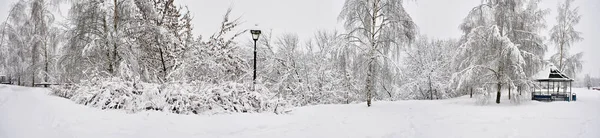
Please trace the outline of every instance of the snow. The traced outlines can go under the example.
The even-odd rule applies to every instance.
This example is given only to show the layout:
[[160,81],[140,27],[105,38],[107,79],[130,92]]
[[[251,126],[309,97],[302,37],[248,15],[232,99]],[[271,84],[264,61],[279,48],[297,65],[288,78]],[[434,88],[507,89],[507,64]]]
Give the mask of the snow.
[[285,137],[290,138],[321,137],[468,137],[478,138],[483,137],[551,137],[569,137],[600,138],[600,92],[583,89],[573,89],[578,95],[576,102],[525,102],[519,105],[513,105],[503,96],[504,104],[480,106],[476,105],[474,99],[463,97],[445,100],[425,101],[375,102],[372,107],[366,107],[365,103],[345,105],[320,105],[295,108],[289,114],[279,115],[267,113],[215,115],[210,116],[182,115],[160,112],[143,112],[134,114],[116,110],[100,110],[76,104],[70,100],[48,95],[49,90],[40,88],[30,88],[0,85],[0,138],[67,138],[74,137],[97,138],[105,137],[116,138],[128,138],[141,137],[145,138],[164,137],[202,137],[206,138],[221,137]]
[[544,65],[540,71],[533,76],[533,78],[538,79],[549,79],[549,74],[551,74],[551,70],[559,70],[552,64],[554,63],[546,63],[548,64]]

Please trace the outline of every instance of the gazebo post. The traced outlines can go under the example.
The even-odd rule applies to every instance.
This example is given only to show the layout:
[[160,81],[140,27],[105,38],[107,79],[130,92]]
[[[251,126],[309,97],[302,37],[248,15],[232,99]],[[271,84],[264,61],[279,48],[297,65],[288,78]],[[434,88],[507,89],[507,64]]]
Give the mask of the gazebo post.
[[569,81],[569,101],[572,101],[572,81]]
[[[555,90],[556,85],[554,81],[553,80],[552,91],[553,93]],[[550,92],[550,94],[551,94],[551,93]]]
[[555,90],[556,92],[557,95],[560,91],[560,83],[562,82],[556,82],[556,87],[557,89]]
[[556,89],[557,87],[556,91],[556,94],[559,94],[560,92],[560,88],[561,82],[555,82],[557,83],[556,86],[557,84]]

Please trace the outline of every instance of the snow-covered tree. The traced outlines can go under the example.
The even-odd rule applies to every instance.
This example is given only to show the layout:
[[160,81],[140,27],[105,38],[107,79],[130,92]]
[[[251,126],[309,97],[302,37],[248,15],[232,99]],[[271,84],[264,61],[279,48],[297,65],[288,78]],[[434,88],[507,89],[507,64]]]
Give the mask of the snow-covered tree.
[[37,82],[39,82],[38,78],[42,78],[42,81],[49,81],[50,77],[49,74],[52,68],[53,54],[54,48],[58,45],[59,33],[60,33],[54,25],[54,16],[52,13],[52,9],[58,5],[58,0],[20,0],[12,7],[7,18],[7,20],[3,25],[3,39],[7,40],[5,52],[16,54],[7,54],[3,61],[13,69],[7,69],[11,76],[17,77],[18,83],[21,86],[23,81],[27,81],[31,83],[32,87]]
[[1,24],[0,25],[0,33],[1,31],[0,38],[0,59],[1,57],[0,64],[0,70],[2,74],[7,74],[8,72],[8,68],[6,60],[8,57],[8,46],[4,44],[5,38],[5,29],[6,25],[7,24],[3,23]]
[[455,59],[454,66],[457,72],[453,77],[453,85],[457,91],[466,91],[471,88],[475,87],[480,88],[485,87],[489,88],[492,84],[496,85],[497,94],[496,97],[496,103],[500,103],[502,85],[507,85],[509,91],[516,86],[526,85],[531,84],[530,77],[543,66],[543,57],[547,48],[543,43],[544,39],[540,34],[541,29],[545,28],[545,23],[544,16],[548,13],[547,10],[542,10],[538,9],[539,0],[486,0],[480,5],[474,8],[465,19],[465,21],[460,27],[464,33],[459,51]]
[[586,88],[587,86],[587,89],[590,89],[593,85],[592,84],[592,80],[589,74],[586,74],[584,80],[584,84]]
[[[366,73],[365,78],[365,90],[367,105],[371,107],[371,101],[376,94],[378,84],[382,84],[383,76],[392,75],[390,70],[397,68],[397,66],[392,66],[395,61],[391,60],[390,55],[397,56],[401,46],[403,46],[414,39],[416,34],[416,26],[409,15],[405,10],[403,6],[404,0],[346,0],[339,16],[339,19],[344,21],[344,26],[348,32],[346,36],[352,44],[362,51],[361,55],[367,60],[361,64],[365,64]],[[382,70],[387,70],[381,75],[377,73]],[[363,68],[362,65],[357,67]]]
[[185,63],[179,66],[184,66],[183,70],[185,71],[189,81],[200,81],[209,82],[217,84],[227,81],[244,82],[244,79],[250,71],[249,65],[246,60],[242,56],[242,52],[238,44],[235,39],[246,32],[245,30],[239,31],[235,28],[240,24],[239,18],[233,20],[230,18],[231,10],[230,8],[224,16],[219,31],[212,35],[206,42],[202,42],[191,47],[184,53],[186,55]]
[[[494,26],[490,27],[491,28],[483,27],[479,28],[468,35],[468,41],[467,41],[461,45],[459,54],[457,54],[456,58],[459,68],[465,68],[458,73],[459,76],[455,76],[457,90],[468,90],[462,85],[464,84],[480,87],[492,84],[496,84],[497,92],[497,98],[496,102],[499,103],[500,92],[502,84],[512,83],[512,80],[508,74],[525,75],[519,68],[525,64],[516,45],[510,41],[507,37],[502,37],[498,28]],[[522,62],[518,62],[519,59]]]
[[583,66],[583,57],[584,53],[582,52],[572,55],[567,51],[566,51],[562,53],[563,56],[561,61],[561,54],[555,54],[550,57],[550,62],[554,63],[558,63],[563,60],[563,66],[561,72],[562,72],[568,76],[573,78],[577,78],[578,73],[582,70]]
[[[169,76],[173,71],[182,61],[184,52],[187,48],[188,45],[184,45],[184,41],[187,41],[182,34],[185,28],[186,22],[182,21],[182,13],[178,7],[176,7],[173,0],[149,0],[135,4],[142,14],[138,29],[135,29],[131,35],[135,36],[137,43],[140,44],[140,63],[145,69],[142,75],[146,80],[154,82],[163,82],[173,79]],[[187,18],[189,19],[189,14]]]
[[4,51],[7,53],[13,53],[11,54],[6,54],[3,58],[4,62],[7,67],[6,69],[8,74],[17,79],[17,84],[22,86],[22,80],[25,81],[26,69],[28,68],[27,61],[30,49],[28,45],[32,42],[29,41],[32,39],[30,34],[31,26],[28,21],[29,21],[28,4],[26,1],[21,0],[16,3],[12,6],[6,21],[3,24],[2,33],[2,42],[5,43]]
[[307,92],[310,87],[306,87],[305,83],[306,79],[304,77],[305,74],[301,71],[306,68],[301,61],[303,54],[300,50],[301,50],[301,44],[298,36],[294,34],[284,34],[276,40],[275,45],[276,51],[273,51],[275,54],[273,58],[276,58],[276,65],[275,67],[278,73],[275,73],[273,77],[278,81],[278,85],[274,85],[277,91],[284,96],[284,97],[288,95],[292,96],[296,95],[300,95],[300,93]]
[[[508,34],[507,34],[513,43],[518,44],[521,51],[525,64],[522,68],[525,73],[525,78],[530,78],[534,76],[544,65],[545,61],[543,60],[546,53],[548,47],[545,43],[546,39],[540,32],[547,28],[545,17],[549,14],[550,10],[548,9],[540,9],[539,4],[542,0],[528,0],[523,2],[523,8],[519,9],[514,20],[508,25],[510,28]],[[529,83],[521,81],[520,84]],[[517,78],[514,75],[513,78]]]
[[[353,54],[345,54],[353,52],[346,51],[347,46],[343,45],[348,42],[336,31],[320,31],[316,32],[314,37],[302,43],[297,35],[290,33],[285,33],[274,37],[270,31],[265,31],[258,42],[258,78],[259,84],[263,84],[273,92],[277,93],[277,96],[287,100],[292,106],[300,106],[318,104],[329,104],[352,103],[361,99],[362,95],[357,95],[357,89],[358,83],[354,78],[355,74],[351,66],[354,66],[352,61]],[[253,48],[253,43],[249,42],[247,48]],[[249,60],[253,58],[251,55],[244,56]]]
[[[191,32],[191,16],[187,13],[183,13],[179,8],[175,6],[172,0],[143,0],[139,1],[125,0],[102,1],[98,0],[83,0],[81,1],[73,1],[70,13],[70,23],[72,27],[69,31],[69,43],[61,49],[64,53],[60,61],[63,71],[63,78],[76,78],[86,75],[83,71],[97,70],[106,76],[117,76],[149,82],[164,82],[169,80],[170,76],[183,62],[185,49],[196,43]],[[77,82],[80,80],[63,80],[70,82]]]
[[[78,103],[103,109],[122,109],[135,112],[145,110],[157,110],[183,114],[246,112],[283,111],[281,106],[286,106],[285,102],[274,96],[267,88],[259,84],[256,90],[251,91],[246,79],[249,67],[235,38],[247,31],[236,31],[240,19],[230,20],[231,8],[225,15],[218,31],[207,40],[193,38],[191,23],[191,15],[175,9],[171,1],[156,0],[136,1],[125,0],[121,1],[79,1],[74,3],[72,22],[73,28],[69,31],[73,38],[65,49],[66,53],[61,61],[66,66],[71,66],[82,70],[65,70],[64,78],[75,79],[73,85],[64,85],[55,89],[53,94],[71,99]],[[69,59],[75,57],[81,59]]]
[[454,93],[450,93],[447,81],[450,79],[451,72],[450,67],[452,61],[452,57],[455,55],[456,43],[452,40],[433,40],[425,36],[420,36],[414,44],[410,47],[406,48],[406,56],[403,61],[403,78],[406,79],[400,89],[404,92],[399,94],[398,98],[407,99],[425,99],[444,98],[457,96]]
[[97,70],[106,76],[117,76],[119,70],[121,61],[129,61],[129,66],[138,66],[132,59],[135,54],[133,50],[137,45],[128,40],[132,39],[127,35],[128,29],[133,27],[138,11],[133,0],[81,0],[79,1],[72,1],[69,13],[69,24],[73,27],[68,30],[68,43],[62,48],[63,54],[59,63],[63,70],[61,75],[65,82],[78,82],[81,80],[74,79],[83,77],[92,70]]
[[358,92],[358,81],[355,79],[356,75],[352,69],[356,66],[352,61],[356,55],[356,51],[350,51],[354,48],[348,46],[349,41],[336,31],[318,31],[315,36],[312,42],[307,46],[309,50],[307,67],[311,69],[307,71],[307,75],[316,80],[308,80],[313,83],[311,86],[320,91],[322,96],[328,98],[322,100],[331,100],[327,103],[346,103],[346,104],[364,99]]
[[571,56],[568,51],[575,43],[583,40],[584,39],[581,35],[582,33],[575,30],[575,25],[577,25],[581,19],[581,15],[579,13],[579,7],[572,7],[574,0],[565,0],[565,3],[559,3],[557,12],[558,16],[556,17],[557,23],[550,31],[551,41],[559,52],[555,54],[551,60],[555,65],[558,65],[558,69],[565,73],[569,76],[576,77],[580,69],[581,71],[581,59],[582,53],[578,53]]

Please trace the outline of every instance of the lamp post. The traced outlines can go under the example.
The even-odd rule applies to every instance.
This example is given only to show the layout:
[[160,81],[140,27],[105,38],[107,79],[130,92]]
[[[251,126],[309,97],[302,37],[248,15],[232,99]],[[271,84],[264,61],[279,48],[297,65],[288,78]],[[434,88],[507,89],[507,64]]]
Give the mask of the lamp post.
[[257,77],[256,74],[257,62],[256,64],[257,52],[257,46],[256,44],[259,39],[261,32],[261,30],[250,30],[251,34],[252,34],[252,38],[254,41],[254,65],[253,82],[253,88],[251,89],[255,90],[256,78]]

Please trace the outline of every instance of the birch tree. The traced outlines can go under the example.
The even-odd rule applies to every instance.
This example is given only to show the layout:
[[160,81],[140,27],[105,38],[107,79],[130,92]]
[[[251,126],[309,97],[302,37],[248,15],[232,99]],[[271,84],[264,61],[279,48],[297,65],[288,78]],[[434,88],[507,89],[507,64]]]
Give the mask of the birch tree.
[[562,55],[559,53],[555,54],[550,57],[550,62],[554,63],[555,64],[561,62],[559,61],[563,61],[563,66],[561,72],[562,72],[568,76],[574,78],[576,78],[579,72],[582,70],[583,66],[583,61],[582,61],[584,53],[582,52],[577,53],[572,55],[570,52],[566,51],[562,53],[563,57],[559,56]]
[[582,53],[579,53],[572,55],[569,54],[569,50],[575,43],[583,40],[582,33],[574,29],[581,19],[581,15],[579,13],[579,7],[572,7],[574,0],[565,0],[565,3],[559,3],[557,12],[558,14],[556,18],[557,23],[550,31],[550,38],[551,42],[555,45],[555,47],[559,52],[554,55],[551,61],[556,65],[558,65],[559,70],[564,72],[570,76],[575,77],[581,68],[581,61]]
[[502,85],[507,85],[509,92],[515,86],[525,84],[530,84],[530,78],[543,64],[543,56],[547,48],[543,43],[544,39],[539,33],[545,26],[545,21],[544,17],[549,11],[538,8],[539,0],[486,0],[480,5],[475,7],[468,15],[464,22],[460,27],[464,33],[459,51],[455,59],[454,66],[458,69],[453,78],[457,91],[465,91],[470,87],[490,87],[492,84],[496,86],[496,103],[500,103]]
[[[346,36],[351,42],[356,44],[357,48],[365,52],[361,53],[367,60],[361,64],[366,64],[366,77],[365,86],[367,106],[371,106],[372,100],[376,93],[377,88],[376,85],[381,83],[379,78],[378,70],[382,69],[382,64],[387,65],[394,62],[389,58],[390,54],[397,54],[390,51],[399,51],[399,48],[414,39],[416,34],[416,26],[409,15],[405,10],[403,6],[404,0],[346,0],[338,19],[344,21],[344,26],[348,32]],[[392,75],[387,73],[381,76]]]
[[52,67],[51,60],[53,60],[53,49],[57,46],[59,31],[53,26],[54,20],[54,16],[52,13],[52,9],[58,5],[59,0],[34,0],[28,1],[24,0],[20,0],[11,8],[9,16],[4,24],[2,37],[7,36],[7,44],[6,51],[15,53],[5,59],[6,63],[12,66],[11,73],[16,75],[19,85],[21,85],[22,79],[30,82],[32,87],[38,81],[37,78],[42,78],[45,82],[49,81],[49,74]]
[[25,81],[26,70],[29,66],[27,61],[30,49],[28,45],[31,43],[31,27],[29,20],[30,15],[27,11],[28,7],[28,2],[21,0],[16,3],[12,6],[6,21],[4,22],[2,31],[3,41],[6,40],[6,47],[5,49],[7,53],[14,53],[8,55],[3,59],[8,67],[8,71],[11,75],[17,79],[17,85],[22,85],[22,81]]

